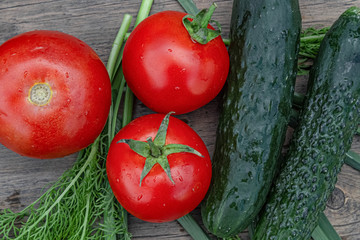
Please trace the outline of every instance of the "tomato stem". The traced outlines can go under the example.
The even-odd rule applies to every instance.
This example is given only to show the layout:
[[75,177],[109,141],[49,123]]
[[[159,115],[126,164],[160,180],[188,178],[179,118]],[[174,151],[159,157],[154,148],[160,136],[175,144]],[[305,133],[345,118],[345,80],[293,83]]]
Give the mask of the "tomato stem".
[[147,140],[148,144],[149,144],[151,156],[155,157],[155,158],[159,157],[162,153],[161,154],[161,150],[158,146],[157,147],[154,143],[151,137],[148,137]]
[[166,137],[169,121],[170,116],[171,112],[164,117],[161,123],[157,133],[154,142],[151,137],[147,137],[146,142],[130,139],[121,139],[116,143],[127,143],[131,150],[144,157],[145,157],[145,164],[140,177],[140,187],[143,180],[153,167],[157,164],[161,166],[169,178],[172,183],[175,184],[173,180],[171,175],[170,166],[168,160],[168,155],[176,153],[191,153],[196,155],[200,157],[203,157],[201,153],[194,149],[189,146],[180,144],[165,144]]
[[[201,44],[206,44],[217,37],[221,34],[221,27],[219,23],[217,21],[211,20],[211,18],[217,6],[214,2],[210,7],[209,9],[204,9],[199,12],[196,16],[191,15],[187,15],[183,17],[183,23],[189,34],[192,39]],[[209,23],[215,23],[218,29],[217,30],[209,29],[208,27]]]
[[205,13],[201,19],[201,22],[200,27],[203,28],[207,28],[207,27],[210,22],[212,16],[217,6],[214,2]]

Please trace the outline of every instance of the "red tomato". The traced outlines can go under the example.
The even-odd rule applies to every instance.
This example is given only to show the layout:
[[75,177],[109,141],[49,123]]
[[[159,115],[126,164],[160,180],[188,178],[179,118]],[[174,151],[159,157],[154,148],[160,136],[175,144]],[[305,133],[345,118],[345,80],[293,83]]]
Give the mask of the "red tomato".
[[59,32],[42,30],[29,32],[19,35],[7,41],[0,46],[0,142],[10,149],[24,156],[39,158],[52,158],[61,157],[76,152],[92,143],[101,132],[106,122],[111,102],[111,85],[105,66],[97,55],[90,47],[80,40],[70,35]]
[[139,100],[155,112],[166,113],[173,111],[177,114],[183,114],[194,110],[208,103],[215,98],[222,88],[226,80],[229,68],[229,58],[227,50],[220,36],[212,40],[206,44],[201,44],[196,42],[192,39],[182,23],[182,19],[186,14],[174,11],[165,11],[152,15],[141,22],[130,35],[125,45],[123,57],[123,73],[130,88]]
[[175,220],[194,210],[204,197],[209,187],[212,173],[211,167],[211,163],[208,151],[204,143],[197,133],[182,121],[174,117],[170,117],[166,138],[165,146],[169,146],[169,144],[184,144],[196,150],[201,153],[202,157],[191,153],[174,153],[167,156],[173,183],[158,162],[153,166],[148,174],[143,179],[140,187],[140,179],[145,163],[145,157],[140,155],[131,149],[127,143],[117,143],[121,139],[131,139],[145,142],[148,137],[154,138],[165,115],[161,114],[151,114],[140,117],[134,120],[118,132],[111,144],[108,154],[106,167],[110,185],[117,199],[124,208],[130,213],[140,219],[151,222],[163,222]]

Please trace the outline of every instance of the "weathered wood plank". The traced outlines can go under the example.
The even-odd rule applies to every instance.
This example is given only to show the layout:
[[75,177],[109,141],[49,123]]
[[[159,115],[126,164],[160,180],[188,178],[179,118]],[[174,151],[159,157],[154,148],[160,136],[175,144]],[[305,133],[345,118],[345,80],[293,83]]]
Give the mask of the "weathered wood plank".
[[353,6],[359,6],[360,4],[358,0],[347,0],[343,1],[331,0],[300,0],[299,2],[302,13],[302,17],[303,27],[308,27],[312,26],[319,27],[330,26],[338,17],[341,13],[345,11],[348,7]]
[[[88,43],[99,55],[104,62],[106,62],[111,46],[124,14],[129,13],[135,17],[141,1],[125,0],[116,1],[112,0],[65,0],[61,1],[51,0],[1,0],[0,5],[0,44],[11,37],[24,32],[36,29],[46,29],[62,31],[73,35]],[[43,189],[54,181],[73,164],[76,158],[76,154],[61,159],[47,160],[40,160],[21,157],[0,145],[0,209],[9,208],[16,211],[21,209],[39,197]],[[343,239],[360,239],[360,173],[348,166],[344,166],[340,175],[336,190],[329,202],[325,212]],[[345,9],[352,5],[360,6],[360,0],[300,0],[304,28],[312,26],[321,27],[330,26]],[[207,145],[211,154],[213,153],[218,115],[218,97],[205,107],[191,113],[178,116],[196,130]],[[191,239],[176,221],[162,224],[147,223],[130,216],[130,230],[133,234],[134,239]],[[218,7],[214,14],[214,19],[220,22],[223,27],[223,36],[228,37],[232,0],[224,0],[217,3]],[[151,13],[169,9],[174,10],[181,10],[180,5],[174,0],[156,0]],[[134,110],[134,118],[151,112],[137,100]],[[212,1],[206,0],[196,0],[197,6],[201,8],[208,7]],[[360,152],[360,140],[356,137],[352,147],[355,151]],[[198,209],[192,213],[196,219],[201,220]],[[298,88],[302,91],[306,91],[306,87],[301,83]],[[243,233],[242,237],[247,240],[247,234]]]

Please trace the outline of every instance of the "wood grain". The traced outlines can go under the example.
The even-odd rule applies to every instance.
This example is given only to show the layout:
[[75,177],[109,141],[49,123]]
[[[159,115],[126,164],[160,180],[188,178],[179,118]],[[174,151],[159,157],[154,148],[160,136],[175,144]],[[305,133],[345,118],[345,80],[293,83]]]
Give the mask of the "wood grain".
[[[125,12],[135,16],[140,5],[141,0],[64,0],[60,1],[52,0],[1,0],[0,5],[0,44],[10,38],[20,33],[36,29],[45,29],[62,31],[75,36],[88,43],[98,54],[105,64],[112,44]],[[32,159],[20,156],[0,145],[0,209],[8,208],[18,211],[39,197],[41,193],[65,171],[70,168],[76,159],[76,154],[61,159],[45,160]],[[325,213],[343,239],[350,240],[360,239],[360,172],[345,165],[340,174],[336,189],[328,203]],[[303,23],[303,28],[330,26],[344,10],[353,5],[360,6],[360,0],[300,0]],[[178,116],[196,130],[206,143],[211,154],[213,153],[218,115],[218,97],[204,107],[191,113]],[[192,239],[176,221],[160,224],[147,223],[130,216],[129,227],[134,239]],[[214,19],[220,22],[223,27],[223,36],[228,38],[232,0],[217,1],[218,7],[214,14]],[[155,13],[164,10],[183,10],[176,0],[155,0],[151,13]],[[134,118],[151,112],[140,102],[136,100],[134,110]],[[306,91],[306,78],[298,78],[297,90]],[[196,4],[200,8],[208,7],[212,1],[206,0],[196,0]],[[360,137],[354,137],[353,150],[360,153]],[[191,213],[197,220],[201,219],[198,208]],[[245,239],[249,239],[246,231],[240,235]]]

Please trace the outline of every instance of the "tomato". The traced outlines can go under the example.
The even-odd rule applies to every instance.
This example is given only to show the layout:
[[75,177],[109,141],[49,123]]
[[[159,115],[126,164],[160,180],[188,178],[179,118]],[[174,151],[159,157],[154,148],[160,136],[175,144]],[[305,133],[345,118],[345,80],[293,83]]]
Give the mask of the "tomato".
[[[205,105],[217,96],[224,84],[228,75],[229,65],[229,56],[225,45],[220,36],[217,37],[206,44],[201,44],[193,40],[184,26],[182,19],[186,14],[174,11],[164,11],[152,15],[141,22],[130,35],[125,45],[123,56],[123,72],[126,80],[130,88],[138,99],[149,108],[158,113],[166,113],[173,111],[177,114],[187,113]],[[214,29],[209,24],[208,28]]]
[[106,122],[111,102],[111,86],[108,74],[104,65],[95,52],[84,42],[70,35],[55,31],[38,30],[21,34],[10,39],[0,46],[0,142],[5,146],[22,155],[37,158],[56,158],[71,154],[90,145],[101,132]]
[[[174,117],[169,117],[162,114],[150,114],[138,118],[134,120],[118,132],[111,144],[108,153],[106,166],[109,182],[116,198],[127,211],[136,217],[145,221],[154,222],[163,222],[175,220],[185,215],[194,209],[203,199],[210,185],[212,171],[210,157],[205,144],[195,131],[182,121]],[[155,151],[149,151],[149,142],[160,147],[159,158],[165,161],[155,162]],[[165,121],[168,121],[168,130],[163,131],[157,129],[163,129]],[[167,136],[157,137],[165,132]],[[168,153],[175,148],[176,150],[164,157]],[[141,144],[135,146],[134,142]]]

